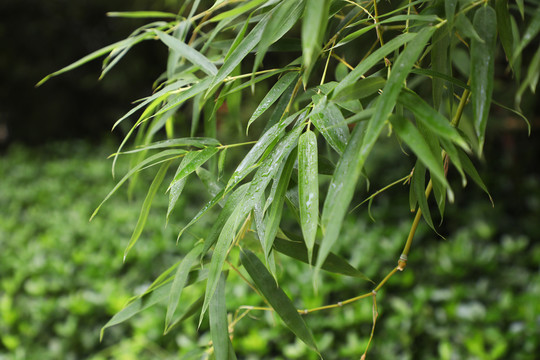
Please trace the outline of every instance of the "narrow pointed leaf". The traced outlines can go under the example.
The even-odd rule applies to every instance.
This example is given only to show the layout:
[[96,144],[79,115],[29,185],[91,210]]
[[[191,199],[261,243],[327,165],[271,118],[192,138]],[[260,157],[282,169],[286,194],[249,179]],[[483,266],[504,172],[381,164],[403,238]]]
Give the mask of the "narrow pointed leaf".
[[410,90],[403,90],[398,97],[398,102],[408,108],[415,116],[416,120],[421,122],[432,131],[439,136],[450,140],[462,147],[464,150],[469,148],[466,142],[455,128],[451,126],[450,121],[444,117],[441,113],[437,111],[433,108],[418,95]]
[[416,38],[417,34],[415,33],[407,33],[398,36],[384,44],[385,45],[375,51],[370,55],[359,63],[357,67],[348,74],[335,88],[333,92],[334,96],[336,96],[347,87],[355,83],[369,70],[375,65],[385,58],[384,57],[393,52],[409,41]]
[[298,74],[295,72],[289,72],[279,79],[266,95],[258,106],[249,120],[248,123],[246,132],[248,132],[250,125],[266,111],[271,105],[275,103],[278,99],[295,79],[297,78]]
[[315,241],[319,218],[319,197],[318,174],[318,156],[316,135],[309,129],[299,138],[298,151],[298,181],[301,227],[308,252],[308,258],[311,264],[313,249]]
[[474,182],[487,194],[493,206],[493,200],[485,184],[481,178],[479,174],[474,165],[469,158],[464,152],[460,151],[459,154],[460,160],[463,166],[463,169],[467,175],[469,175]]
[[286,191],[287,191],[294,165],[297,159],[295,152],[292,152],[286,161],[283,169],[277,182],[276,192],[274,201],[272,203],[266,222],[264,233],[264,252],[267,263],[269,262],[270,254],[274,240],[278,231],[284,205]]
[[116,185],[109,193],[100,204],[93,213],[90,219],[91,221],[98,212],[101,207],[118,189],[118,188],[134,174],[144,168],[155,165],[155,164],[175,158],[185,153],[185,150],[178,150],[165,150],[146,159],[131,169]]
[[379,90],[383,88],[386,82],[385,78],[379,77],[371,77],[364,79],[362,79],[355,83],[350,85],[342,90],[335,96],[331,99],[335,102],[341,102],[350,100],[361,99],[370,96],[374,94]]
[[173,13],[157,11],[132,11],[130,12],[109,12],[106,14],[108,17],[131,18],[169,18],[173,19],[178,17],[178,15]]
[[172,322],[174,316],[183,290],[187,282],[189,273],[192,267],[196,262],[203,248],[203,244],[199,243],[190,251],[186,255],[178,267],[170,290],[165,321],[165,330],[166,332]]
[[136,225],[135,229],[127,246],[124,252],[124,261],[129,251],[135,244],[141,235],[146,223],[150,209],[152,203],[156,193],[164,178],[169,167],[171,162],[169,161],[162,164],[149,189],[141,209],[138,221]]
[[238,6],[232,9],[219,14],[213,17],[208,21],[210,22],[215,22],[220,21],[227,18],[240,15],[258,6],[267,1],[268,0],[252,0],[241,6]]
[[[282,239],[283,236],[277,236],[273,245],[275,250],[285,255],[310,265],[308,250],[304,242],[300,240],[298,241],[294,240]],[[326,271],[334,273],[363,279],[372,282],[366,275],[359,271],[343,258],[331,252],[330,252],[321,268]],[[313,248],[313,255],[315,259],[319,250],[318,244],[315,244]],[[291,237],[288,233],[286,237]]]
[[297,310],[282,289],[278,287],[275,280],[255,254],[249,250],[245,249],[240,254],[242,263],[257,287],[288,328],[311,349],[318,352],[318,350],[311,332]]
[[447,186],[449,186],[444,174],[442,163],[433,153],[425,140],[416,127],[409,121],[406,118],[398,116],[392,116],[391,121],[393,128],[399,136],[413,151],[418,157],[420,161],[428,167],[432,175],[438,179],[442,183]]
[[412,179],[411,180],[411,186],[413,187],[414,193],[420,209],[425,220],[432,230],[436,232],[432,219],[431,214],[425,193],[425,179],[426,169],[424,164],[419,160],[416,163]]
[[510,62],[511,67],[513,64],[513,50],[514,46],[513,41],[512,29],[509,10],[508,9],[508,0],[495,0],[495,8],[497,20],[497,28],[499,35],[500,40],[505,53],[507,58]]
[[226,274],[222,273],[218,282],[215,293],[210,302],[209,315],[209,319],[211,335],[215,358],[217,360],[229,360],[229,336],[225,295]]
[[489,6],[483,6],[475,12],[473,24],[483,42],[473,39],[471,43],[471,80],[472,102],[475,132],[479,140],[479,145],[480,153],[483,146],[486,128],[491,102],[493,88],[494,70],[494,62],[497,30],[496,26],[496,12]]
[[211,76],[216,75],[218,71],[216,66],[202,54],[192,47],[186,44],[178,39],[163,32],[158,30],[154,30],[159,39],[172,50],[177,52],[184,57],[193,64],[197,66],[200,66],[201,70]]
[[267,150],[270,147],[280,139],[287,126],[294,120],[298,113],[297,113],[288,117],[279,123],[273,126],[264,133],[246,155],[236,169],[227,184],[227,188],[228,188],[239,182],[253,170],[253,166]]
[[309,77],[309,73],[312,68],[316,58],[320,52],[326,29],[331,1],[329,0],[309,0],[304,9],[302,24],[302,30],[301,34],[302,40],[302,57],[304,69],[305,69],[303,82],[306,84]]
[[[373,115],[368,124],[364,134],[362,124],[357,124],[336,169],[330,185],[323,209],[321,220],[323,237],[315,268],[315,273],[320,269],[333,245],[337,239],[357,182],[367,158],[395,105],[405,79],[435,30],[435,27],[426,27],[405,40],[412,40],[405,49],[398,57],[394,65],[381,96],[378,101]],[[363,74],[364,70],[360,66],[367,61],[369,56],[354,70],[346,78],[358,69],[355,81]],[[387,43],[375,52],[371,56],[396,40],[393,45],[404,39],[402,35]],[[385,56],[383,51],[378,56]],[[376,59],[373,64],[380,60]]]
[[340,154],[342,154],[345,148],[350,135],[347,124],[340,110],[334,103],[326,102],[326,98],[322,97],[316,104],[310,117],[311,120],[315,126],[321,133],[332,148]]
[[175,176],[170,186],[171,187],[178,181],[182,180],[185,177],[193,172],[199,167],[204,164],[204,163],[218,152],[218,147],[209,147],[202,150],[198,151],[196,155],[189,163],[185,164],[179,172]]
[[299,125],[288,133],[275,148],[272,153],[263,163],[257,171],[250,185],[244,198],[226,222],[217,240],[209,270],[209,275],[206,288],[205,299],[200,318],[201,321],[208,307],[210,299],[214,294],[218,278],[221,271],[231,245],[234,239],[238,227],[244,222],[251,211],[264,192],[269,183],[278,170],[281,163],[297,145],[297,141],[303,128],[303,125]]
[[201,167],[199,167],[196,171],[197,176],[199,177],[212,197],[213,196],[217,195],[220,191],[224,189],[224,185],[216,179],[213,173]]
[[121,154],[128,154],[151,150],[166,148],[183,147],[187,147],[191,146],[199,148],[204,148],[210,146],[217,146],[221,145],[217,140],[213,138],[195,137],[189,138],[180,138],[160,141],[139,147],[138,148],[120,153]]
[[[183,190],[187,180],[187,176],[176,182],[169,187],[169,201],[166,218],[168,222],[170,214],[174,208]],[[187,165],[187,164],[191,163],[197,155],[197,152],[190,152],[185,155],[176,171],[175,178]]]
[[187,307],[182,314],[177,316],[178,317],[174,319],[170,325],[165,331],[163,335],[167,335],[175,326],[181,323],[185,320],[196,314],[196,313],[202,306],[204,298],[204,295],[201,295],[201,296]]
[[519,57],[525,47],[530,44],[531,41],[535,39],[535,38],[540,32],[540,7],[537,7],[532,17],[528,26],[516,47],[513,51],[513,57],[514,61],[517,57]]

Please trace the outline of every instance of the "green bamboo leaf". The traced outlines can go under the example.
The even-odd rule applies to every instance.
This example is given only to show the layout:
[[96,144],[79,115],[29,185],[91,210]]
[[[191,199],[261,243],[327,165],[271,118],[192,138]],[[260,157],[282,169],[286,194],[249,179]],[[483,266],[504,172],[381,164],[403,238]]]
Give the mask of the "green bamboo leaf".
[[205,169],[200,166],[196,171],[197,176],[199,177],[212,197],[213,196],[217,195],[220,191],[224,189],[224,184],[217,180],[215,176],[212,172]]
[[260,41],[266,26],[272,13],[270,13],[264,16],[231,54],[224,63],[213,78],[205,97],[214,90],[215,87],[219,85],[256,46]]
[[473,25],[470,21],[466,14],[460,14],[456,19],[455,25],[457,29],[463,36],[475,41],[483,43],[485,41],[480,36]]
[[381,77],[374,76],[368,78],[362,79],[355,83],[350,85],[342,90],[337,95],[332,98],[332,101],[336,102],[340,102],[352,100],[365,98],[374,94],[384,87],[386,80]]
[[237,228],[247,217],[254,207],[257,201],[259,201],[269,183],[279,169],[280,165],[284,160],[296,146],[298,138],[303,128],[303,124],[300,124],[286,135],[274,149],[269,157],[265,160],[256,173],[244,198],[226,222],[217,240],[209,269],[209,275],[205,295],[205,301],[203,305],[199,322],[200,323],[208,307],[209,301],[216,289],[218,277],[221,272],[230,247],[235,237]]
[[165,321],[165,332],[167,332],[175,314],[182,292],[187,283],[189,272],[201,253],[203,246],[202,242],[196,245],[195,245],[192,250],[188,252],[178,267],[170,290]]
[[201,296],[187,307],[182,314],[177,316],[177,317],[166,330],[163,335],[167,335],[175,326],[181,323],[195,314],[202,306],[204,299],[204,295],[201,295]]
[[219,141],[213,138],[197,137],[192,137],[188,138],[181,138],[159,141],[149,144],[140,146],[135,149],[118,153],[113,154],[110,156],[114,156],[122,154],[129,154],[158,149],[180,147],[187,147],[191,146],[199,148],[205,148],[209,146],[220,146],[221,144]]
[[330,0],[310,0],[304,10],[301,35],[302,41],[302,58],[304,70],[303,79],[304,86],[306,85],[312,68],[313,68],[315,60],[318,56],[321,50],[323,40],[328,22],[329,11],[331,2]]
[[256,163],[267,150],[267,149],[272,147],[281,137],[287,126],[298,116],[299,112],[294,114],[281,121],[277,124],[273,126],[264,133],[257,142],[250,150],[242,160],[231,176],[226,187],[228,188],[233,186],[239,182],[253,170]]
[[257,51],[253,67],[253,73],[257,70],[270,46],[278,40],[294,26],[302,14],[305,1],[303,0],[281,0],[270,13],[270,17],[266,25],[259,44],[257,48]]
[[209,315],[209,319],[211,335],[215,358],[217,360],[229,360],[229,343],[230,341],[229,336],[225,294],[226,274],[222,273],[218,282],[215,293],[210,302]]
[[316,135],[311,130],[307,130],[299,139],[298,150],[298,181],[301,227],[308,252],[308,259],[310,264],[312,261],[312,256],[318,224],[319,216],[319,198],[318,175],[318,156]]
[[171,161],[166,161],[168,162],[163,163],[153,181],[149,189],[141,209],[138,221],[136,225],[135,229],[127,246],[124,252],[123,260],[124,262],[130,249],[134,246],[136,242],[139,238],[146,224],[151,205],[158,189],[162,182],[171,163]]
[[[435,71],[446,74],[451,74],[451,69],[449,59],[450,38],[446,25],[436,31],[433,36],[433,42],[431,54],[431,59],[432,69]],[[441,105],[444,91],[448,86],[442,79],[433,76],[432,81],[432,92],[434,108],[439,110]],[[450,93],[453,90],[449,90]]]
[[[228,197],[223,208],[220,212],[217,218],[213,224],[208,234],[205,239],[204,244],[203,254],[206,254],[210,248],[214,245],[219,236],[222,231],[223,227],[236,208],[240,205],[242,200],[245,196],[250,185],[249,183],[240,186]],[[195,219],[198,217],[196,215]]]
[[446,18],[451,28],[453,25],[455,11],[458,0],[445,0],[445,12]]
[[275,280],[255,254],[249,250],[245,249],[240,254],[242,263],[257,287],[288,328],[311,349],[319,353],[311,332],[291,301],[280,287],[276,284]]
[[[187,176],[182,179],[176,182],[169,187],[169,200],[166,218],[167,223],[169,218],[169,217],[177,202],[177,201],[181,194],[187,181]],[[184,170],[186,166],[194,160],[198,154],[197,152],[190,152],[185,155],[176,171],[175,178],[180,172]]]
[[465,187],[467,183],[466,177],[460,160],[458,150],[453,143],[441,137],[440,142],[442,146],[442,147],[446,152],[449,157],[451,162],[452,162],[460,174],[462,178],[462,186]]
[[421,122],[432,131],[439,136],[450,140],[457,144],[465,150],[469,149],[467,142],[463,139],[459,133],[442,114],[434,109],[417,94],[410,90],[403,90],[398,97],[398,102],[408,108],[415,116],[416,120]]
[[128,18],[169,18],[174,19],[178,17],[178,15],[173,13],[157,11],[132,11],[130,12],[107,12],[107,16],[111,17]]
[[328,192],[323,208],[321,219],[321,226],[323,237],[317,259],[315,273],[321,268],[338,236],[340,228],[346,213],[348,205],[351,201],[355,186],[361,171],[356,165],[358,156],[359,156],[364,135],[365,124],[358,123],[352,133],[346,148],[338,163],[330,184]]
[[516,49],[513,50],[513,54],[512,59],[514,60],[519,57],[525,47],[528,46],[531,41],[537,36],[540,31],[540,7],[537,7],[526,30],[521,38],[520,42],[517,44]]
[[514,46],[513,41],[512,29],[509,10],[508,9],[508,0],[496,0],[495,4],[495,8],[497,21],[497,28],[499,35],[500,40],[506,56],[509,61],[511,67],[513,64],[512,60],[513,58],[513,50]]
[[297,72],[289,72],[279,79],[266,95],[261,102],[257,107],[250,118],[247,125],[246,132],[247,133],[251,124],[265,112],[271,105],[275,103],[278,99],[285,91],[298,76]]
[[522,20],[524,20],[525,10],[524,4],[524,0],[516,0],[516,3],[518,7],[520,14],[522,18]]
[[[275,250],[285,255],[308,264],[310,264],[308,249],[300,236],[300,239],[291,240],[292,236],[288,233],[284,234],[278,234],[273,245]],[[366,275],[359,271],[346,260],[332,252],[330,252],[327,257],[321,268],[326,271],[334,273],[363,279],[372,282]],[[315,243],[312,250],[314,259],[316,258],[319,250],[319,245]]]
[[449,187],[448,183],[445,176],[443,167],[439,156],[434,155],[430,147],[416,127],[409,121],[405,118],[400,116],[395,115],[391,117],[391,121],[393,128],[399,136],[413,151],[418,157],[421,162],[428,167],[432,175],[445,185]]
[[[427,43],[436,29],[432,27],[426,27],[419,32],[405,38],[401,35],[386,44],[367,58],[344,79],[342,83],[347,79],[356,81],[364,72],[363,65],[378,51],[392,43],[392,47],[400,41],[411,41],[395,62],[382,94],[377,102],[374,113],[368,124],[364,134],[362,124],[357,124],[336,169],[335,173],[332,179],[324,205],[321,220],[321,226],[323,235],[315,269],[315,274],[320,269],[330,250],[337,239],[357,182],[366,160],[394,106],[405,79]],[[383,51],[376,56],[385,56]],[[375,64],[380,58],[371,61]],[[338,93],[339,84],[334,91]],[[352,73],[356,74],[349,78]]]
[[215,22],[230,18],[231,17],[235,17],[244,13],[262,4],[268,0],[252,0],[241,6],[238,6],[232,9],[219,14],[213,17],[209,20],[207,21],[211,22]]
[[428,76],[428,77],[441,79],[451,83],[452,84],[462,88],[463,89],[470,89],[470,87],[464,82],[456,78],[437,71],[432,70],[428,69],[414,69],[410,72],[413,73]]
[[475,167],[467,155],[463,151],[459,151],[459,157],[464,170],[466,174],[470,176],[473,181],[487,194],[493,206],[494,206],[493,200],[487,188]]
[[266,222],[264,233],[263,249],[264,251],[266,262],[269,263],[270,259],[270,254],[274,240],[278,231],[284,205],[286,191],[287,191],[294,165],[297,159],[295,152],[293,151],[285,162],[284,167],[279,177],[279,181],[273,180],[277,183],[274,202],[273,200]]
[[437,232],[434,226],[432,219],[431,214],[425,193],[425,184],[426,168],[424,164],[419,160],[417,160],[414,170],[413,176],[411,180],[411,185],[413,189],[414,193],[423,217],[426,222],[433,231]]
[[209,147],[202,150],[197,151],[195,156],[190,162],[185,164],[180,171],[176,174],[169,187],[169,190],[176,182],[181,180],[193,172],[207,161],[220,150],[216,147]]
[[347,124],[339,108],[333,103],[326,101],[326,96],[322,96],[316,95],[313,99],[315,106],[310,116],[312,122],[325,138],[329,145],[340,154],[342,154],[346,146],[348,140],[350,136]]
[[406,43],[416,38],[417,34],[415,33],[407,33],[398,36],[389,41],[366,58],[359,63],[357,67],[348,74],[343,80],[338,83],[333,92],[333,96],[336,96],[347,87],[355,83],[369,70],[386,56],[399,48]]
[[104,203],[118,190],[118,188],[134,174],[139,171],[147,167],[155,165],[164,161],[170,160],[176,158],[185,153],[186,150],[172,149],[170,150],[165,150],[146,159],[131,169],[116,185],[109,193],[95,210],[91,216],[90,221],[96,216],[99,210]]
[[[145,310],[158,303],[165,302],[169,295],[172,285],[172,281],[168,281],[151,291],[146,292],[141,296],[137,296],[131,301],[120,311],[113,316],[102,328],[100,334],[100,341],[103,339],[104,331],[108,328],[119,324],[128,320],[137,314]],[[207,271],[190,271],[186,286],[186,287],[198,282],[205,280],[207,277]]]
[[475,28],[482,39],[482,42],[472,39],[471,46],[471,79],[472,101],[474,124],[475,130],[479,140],[479,151],[482,151],[492,95],[494,74],[494,63],[496,40],[497,27],[496,22],[496,12],[489,6],[484,6],[476,11],[473,22]]
[[215,76],[218,71],[216,66],[202,54],[192,47],[186,44],[178,39],[163,32],[158,30],[154,30],[154,32],[164,44],[168,47],[173,51],[177,52],[184,57],[194,65],[200,67],[202,71],[206,73],[210,76]]
[[[79,60],[59,70],[48,75],[38,82],[35,86],[38,87],[40,86],[51,78],[62,74],[72,70],[85,64],[112,51],[117,48],[123,47],[132,42],[133,41],[130,37],[125,39],[117,42],[107,46],[95,51],[90,54],[85,56]],[[147,34],[145,38],[151,38]]]

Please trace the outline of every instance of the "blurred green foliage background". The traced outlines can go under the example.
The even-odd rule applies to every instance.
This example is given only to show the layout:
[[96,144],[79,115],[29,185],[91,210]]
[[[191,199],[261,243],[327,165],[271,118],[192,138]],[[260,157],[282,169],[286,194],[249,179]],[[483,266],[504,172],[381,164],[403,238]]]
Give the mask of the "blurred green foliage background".
[[[124,192],[112,198],[96,219],[89,223],[89,215],[114,184],[106,156],[115,149],[109,142],[97,147],[79,140],[31,149],[24,146],[12,146],[0,161],[2,215],[0,219],[0,247],[3,251],[0,266],[0,359],[138,359],[199,358],[211,338],[205,324],[197,334],[195,318],[163,337],[164,306],[156,306],[138,315],[128,322],[108,329],[101,344],[99,340],[99,329],[130,297],[143,291],[153,279],[185,254],[184,243],[175,246],[176,230],[199,209],[202,184],[192,181],[169,225],[165,229],[166,196],[158,196],[143,237],[123,265],[122,254],[136,221],[146,185],[152,179],[144,176],[131,201]],[[461,191],[456,185],[458,203],[450,205],[441,232],[449,237],[443,241],[422,225],[406,271],[393,278],[377,298],[380,313],[370,356],[375,358],[432,359],[535,359],[540,350],[540,246],[539,242],[540,194],[537,170],[527,173],[519,183],[511,183],[513,163],[500,158],[492,173],[484,173],[497,206],[492,208],[487,196],[471,185]],[[338,252],[376,281],[394,265],[410,225],[405,190],[397,188],[377,198],[371,207],[376,223],[369,219],[364,208],[349,217]],[[355,359],[362,354],[371,330],[372,302],[368,299],[341,308],[310,314],[306,318],[326,359]],[[252,312],[236,325],[233,342],[241,359],[270,359],[281,353],[287,359],[316,358],[269,313]],[[309,266],[279,257],[281,283],[300,309],[338,302],[370,290],[369,284],[356,279],[326,275],[317,295],[313,291]],[[240,305],[261,305],[260,300],[233,272],[228,279],[228,308],[231,315]],[[409,164],[397,164],[384,153],[376,153],[382,169],[371,169],[371,173],[381,173],[385,166],[407,169]],[[193,237],[204,234],[204,223],[192,231]],[[372,191],[385,176],[373,176]]]

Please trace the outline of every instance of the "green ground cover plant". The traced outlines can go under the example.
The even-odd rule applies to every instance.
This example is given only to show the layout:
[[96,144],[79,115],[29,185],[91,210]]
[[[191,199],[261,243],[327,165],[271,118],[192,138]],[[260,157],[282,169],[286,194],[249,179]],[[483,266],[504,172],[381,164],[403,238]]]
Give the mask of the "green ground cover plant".
[[[177,224],[176,240],[191,250],[157,278],[151,286],[119,312],[102,328],[102,336],[112,327],[130,318],[149,304],[166,303],[164,334],[171,332],[179,323],[196,314],[198,326],[210,326],[211,342],[200,352],[217,359],[235,358],[236,329],[243,318],[258,312],[280,320],[315,356],[332,357],[325,353],[312,323],[326,311],[335,311],[356,302],[369,303],[371,321],[362,353],[355,355],[364,358],[373,338],[383,288],[393,276],[405,270],[418,225],[422,220],[439,236],[438,222],[456,198],[457,188],[473,181],[487,193],[487,189],[470,158],[482,157],[492,104],[519,115],[521,99],[526,89],[535,90],[540,72],[537,49],[530,61],[523,53],[540,32],[540,6],[519,1],[398,1],[394,2],[312,1],[219,1],[213,2],[185,1],[178,13],[135,12],[111,14],[115,16],[167,19],[145,24],[126,39],[110,45],[43,79],[40,83],[105,54],[102,77],[136,44],[150,40],[159,41],[170,49],[165,70],[155,84],[155,91],[122,117],[117,126],[138,112],[138,116],[113,158],[113,175],[119,158],[129,158],[132,166],[105,198],[102,205],[126,182],[131,189],[137,185],[138,173],[152,167],[154,176],[140,210],[139,218],[124,253],[124,262],[139,244],[154,199],[165,179],[169,196],[166,218],[172,215],[182,193],[196,176],[207,186],[209,197],[187,225]],[[389,270],[371,274],[350,264],[351,254],[338,255],[343,225],[354,215],[351,204],[364,203],[366,216],[374,197],[401,183],[409,184],[407,201],[392,209],[398,214],[415,213]],[[335,302],[309,305],[296,302],[282,282],[290,258],[310,264],[310,273],[299,286],[309,288],[314,299],[332,273],[353,278],[359,289],[354,296],[337,295]],[[377,166],[370,153],[383,151],[402,156],[402,166],[378,169],[389,173],[392,180],[370,195],[364,190]],[[505,59],[503,65],[518,83],[511,110],[493,98],[496,59]],[[230,278],[239,276],[261,299],[251,305],[231,308]],[[210,231],[197,237],[191,227],[211,217]],[[261,99],[252,110],[245,101],[246,96]],[[458,175],[452,182],[447,176],[449,169]],[[186,299],[194,291],[199,297]],[[91,217],[99,216],[100,205]],[[518,25],[519,16],[527,22]]]

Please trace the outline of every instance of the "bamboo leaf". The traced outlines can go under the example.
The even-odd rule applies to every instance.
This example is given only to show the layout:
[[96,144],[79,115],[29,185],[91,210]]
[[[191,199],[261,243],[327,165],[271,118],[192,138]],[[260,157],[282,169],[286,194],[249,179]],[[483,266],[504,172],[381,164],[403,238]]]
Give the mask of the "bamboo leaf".
[[196,168],[196,173],[203,183],[211,196],[217,195],[220,191],[224,189],[224,184],[217,180],[212,172],[207,170],[202,167]]
[[204,298],[204,294],[196,300],[187,307],[182,314],[177,317],[166,330],[163,335],[167,335],[174,327],[195,314],[202,306]]
[[256,109],[249,120],[247,125],[246,132],[247,133],[251,124],[265,112],[271,105],[275,103],[278,99],[298,76],[297,72],[289,72],[279,79],[266,95]]
[[228,188],[239,182],[253,170],[253,166],[269,148],[281,138],[285,129],[298,115],[298,113],[296,113],[279,122],[279,123],[273,126],[264,133],[257,142],[250,150],[242,160],[231,176],[226,187]]
[[174,19],[178,17],[178,15],[173,13],[157,11],[132,11],[130,12],[108,12],[106,15],[110,17],[129,18],[169,18]]
[[363,79],[362,79],[355,83],[350,85],[342,90],[337,95],[332,98],[332,101],[337,102],[341,102],[350,100],[361,99],[370,96],[374,94],[384,87],[386,81],[384,78],[375,76]]
[[163,43],[173,51],[177,52],[184,57],[194,65],[200,67],[202,71],[206,73],[211,76],[215,76],[218,71],[216,66],[202,54],[192,47],[188,45],[174,37],[163,32],[158,30],[154,30],[155,33]]
[[[102,328],[100,334],[100,341],[103,339],[104,331],[108,328],[121,323],[131,318],[137,314],[154,305],[163,302],[168,298],[172,285],[171,281],[169,281],[149,292],[145,292],[143,296],[136,297],[131,301],[120,311],[113,316]],[[186,287],[206,279],[207,275],[207,271],[190,271],[186,286]]]
[[218,277],[221,272],[230,247],[234,239],[238,226],[244,221],[264,192],[269,183],[279,169],[280,164],[290,153],[296,146],[299,135],[303,128],[303,124],[300,124],[286,135],[275,148],[270,156],[265,160],[256,173],[248,189],[245,197],[236,208],[225,224],[217,240],[209,269],[209,273],[205,295],[205,301],[203,305],[199,322],[201,322],[210,300],[216,289]]
[[463,139],[459,133],[442,114],[433,108],[418,95],[412,91],[408,90],[403,90],[398,97],[398,102],[408,108],[415,116],[416,120],[421,122],[432,131],[439,136],[450,140],[457,144],[465,150],[469,149],[467,142]]
[[458,0],[445,0],[445,14],[447,19],[450,26],[453,26],[455,11]]
[[[182,179],[176,182],[169,187],[169,200],[166,218],[168,223],[169,216],[176,204],[178,199],[182,192],[187,180],[187,176]],[[192,162],[197,155],[197,152],[190,152],[185,155],[176,171],[175,178],[180,172],[184,170],[187,165]]]
[[461,163],[466,174],[470,176],[473,181],[487,194],[493,206],[494,206],[493,200],[487,188],[475,167],[469,158],[464,152],[460,151],[459,156]]
[[109,193],[95,210],[91,216],[90,221],[96,216],[99,210],[104,203],[118,190],[118,188],[134,174],[144,168],[155,165],[163,161],[172,160],[170,159],[176,158],[185,153],[185,150],[173,149],[175,150],[165,150],[146,159],[131,169],[116,185]]
[[271,12],[263,17],[227,59],[217,73],[213,78],[205,97],[207,97],[209,93],[213,91],[215,87],[221,83],[237,66],[255,47],[261,39],[267,23],[269,20]]
[[302,58],[304,70],[303,81],[304,85],[306,85],[312,68],[313,68],[315,60],[319,55],[327,26],[331,0],[310,0],[304,10],[301,35],[302,41]]
[[125,260],[130,249],[134,246],[136,242],[139,238],[146,224],[151,205],[158,189],[162,182],[171,163],[171,161],[166,161],[168,162],[163,163],[153,181],[149,189],[141,209],[138,221],[136,225],[135,229],[127,246],[124,252],[123,260]]
[[413,176],[411,180],[411,185],[413,189],[414,194],[418,203],[419,207],[426,222],[433,231],[437,232],[434,226],[432,219],[431,214],[425,193],[425,184],[426,168],[424,164],[419,160],[417,160],[414,170]]
[[301,340],[310,348],[318,353],[318,350],[311,332],[297,310],[282,289],[278,287],[275,280],[255,254],[245,248],[240,254],[242,263],[257,287],[283,321],[288,328]]
[[413,124],[405,118],[400,116],[395,115],[391,117],[391,121],[393,128],[399,136],[413,151],[418,157],[421,162],[428,167],[433,176],[446,186],[450,187],[444,175],[444,170],[441,161],[433,153],[421,134]]
[[514,46],[513,41],[512,29],[509,10],[508,9],[508,0],[496,0],[495,5],[497,28],[499,35],[500,40],[506,56],[509,61],[511,67],[513,64],[513,50]]
[[[308,249],[305,244],[301,239],[297,240],[283,239],[283,237],[291,238],[291,235],[287,233],[286,236],[282,235],[278,235],[275,240],[273,245],[275,250],[285,255],[308,264],[310,264]],[[363,279],[372,282],[369,278],[359,271],[344,259],[330,251],[327,257],[321,268],[326,271],[344,275]],[[319,245],[315,243],[312,251],[313,253],[313,257],[316,258],[319,250]]]
[[219,151],[217,147],[209,147],[202,150],[198,151],[191,161],[182,166],[182,169],[176,174],[169,187],[170,188],[178,181],[182,180],[185,177],[193,172],[202,165]]
[[238,6],[232,9],[219,14],[213,17],[209,20],[207,21],[211,22],[215,22],[219,21],[240,15],[262,4],[268,0],[252,0],[241,6]]
[[209,319],[211,335],[215,358],[217,360],[229,360],[229,336],[225,294],[226,274],[222,273],[218,282],[215,293],[210,302],[209,315]]
[[375,51],[370,55],[359,63],[357,67],[348,74],[343,80],[338,83],[333,92],[333,96],[336,96],[347,87],[355,83],[369,70],[386,56],[393,52],[406,43],[416,38],[417,34],[415,33],[407,33],[398,36],[384,44],[385,45]]
[[470,39],[478,42],[483,43],[484,41],[477,32],[475,28],[468,18],[465,14],[462,14],[457,17],[455,26],[462,35]]
[[135,149],[119,153],[116,153],[112,155],[129,154],[158,149],[166,148],[183,147],[187,147],[191,146],[199,148],[204,148],[210,146],[219,146],[221,145],[219,141],[213,138],[195,137],[188,138],[181,138],[159,141],[146,145],[140,146]]
[[308,252],[308,258],[310,265],[312,261],[313,246],[314,247],[319,217],[319,198],[318,175],[318,156],[316,136],[310,129],[300,136],[298,147],[298,181],[301,227]]
[[296,154],[292,152],[286,161],[278,181],[274,180],[277,184],[275,196],[275,199],[272,203],[266,222],[264,233],[264,248],[263,246],[266,261],[269,263],[270,253],[275,238],[278,231],[282,215],[283,205],[285,200],[285,196],[289,183],[294,165],[297,159]]
[[496,20],[496,12],[489,6],[484,6],[476,11],[473,22],[475,28],[483,41],[472,39],[471,46],[471,79],[472,101],[474,124],[475,130],[479,140],[479,150],[481,153],[484,141],[485,133],[491,102],[493,87],[495,50],[497,29]]
[[[426,27],[410,37],[406,38],[401,35],[386,44],[367,58],[341,82],[348,78],[357,80],[364,72],[362,64],[366,63],[370,57],[380,50],[392,43],[393,47],[400,41],[409,41],[414,39],[397,58],[383,91],[377,103],[374,113],[367,126],[364,134],[363,127],[357,124],[333,176],[324,205],[321,220],[321,226],[323,235],[315,269],[315,274],[320,269],[330,250],[337,239],[342,224],[354,192],[355,187],[366,160],[395,104],[403,83],[414,63],[435,31],[435,27]],[[377,56],[384,56],[382,50]],[[370,60],[375,64],[379,59]],[[335,90],[337,94],[339,85]],[[354,72],[354,76],[348,77]]]
[[305,1],[303,0],[281,0],[270,13],[269,21],[266,25],[259,44],[258,43],[257,52],[253,67],[253,73],[257,70],[270,46],[271,45],[278,40],[294,26],[302,14]]
[[201,253],[203,246],[202,242],[196,245],[195,245],[192,250],[188,252],[178,267],[170,290],[165,321],[165,332],[167,332],[172,322],[174,316],[183,290],[187,283],[189,273],[192,267]]
[[[540,7],[537,7],[526,30],[521,38],[520,42],[517,44],[516,49],[513,50],[513,54],[512,59],[514,60],[519,57],[525,47],[528,46],[531,41],[537,36],[540,31]],[[523,12],[522,15],[523,17]]]
[[317,101],[318,96],[314,96],[314,102],[316,104],[310,116],[312,122],[325,138],[329,145],[340,154],[342,154],[346,146],[348,140],[350,136],[347,124],[339,108],[333,103],[328,103],[325,96],[322,97]]

